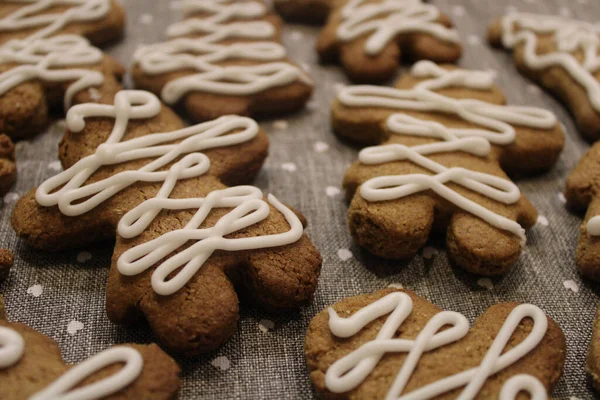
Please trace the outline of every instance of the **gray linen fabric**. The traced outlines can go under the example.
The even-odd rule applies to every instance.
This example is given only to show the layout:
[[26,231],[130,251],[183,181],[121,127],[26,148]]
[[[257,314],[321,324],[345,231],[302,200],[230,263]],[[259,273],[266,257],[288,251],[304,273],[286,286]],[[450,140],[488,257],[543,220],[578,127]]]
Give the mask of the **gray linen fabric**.
[[[463,39],[465,54],[461,62],[464,67],[497,70],[499,82],[511,103],[540,106],[553,110],[568,129],[566,147],[556,167],[545,175],[520,181],[519,185],[545,218],[528,233],[528,246],[514,269],[503,278],[493,281],[493,289],[489,290],[479,285],[476,278],[449,265],[442,239],[430,244],[438,251],[427,259],[420,255],[406,263],[384,261],[368,255],[353,243],[347,228],[347,207],[341,194],[336,193],[346,169],[357,158],[357,150],[338,140],[330,131],[328,105],[339,85],[348,83],[337,66],[318,67],[313,47],[319,28],[286,26],[285,40],[293,59],[307,66],[317,83],[314,99],[306,110],[285,119],[287,123],[263,120],[262,125],[271,135],[271,155],[255,184],[302,211],[310,222],[308,233],[323,255],[324,262],[318,290],[313,303],[297,312],[276,316],[244,306],[238,332],[217,352],[195,360],[180,360],[183,368],[181,399],[283,399],[307,399],[313,396],[303,357],[304,334],[310,319],[323,308],[343,298],[372,291],[398,282],[445,309],[462,312],[472,321],[492,304],[508,301],[530,302],[539,306],[558,322],[567,336],[568,350],[564,374],[554,394],[558,398],[593,398],[584,370],[584,363],[597,301],[598,286],[580,279],[573,260],[581,218],[565,210],[561,195],[566,177],[588,146],[581,138],[565,109],[518,74],[508,54],[490,49],[485,42],[487,22],[511,9],[568,15],[590,21],[600,19],[600,4],[595,0],[530,0],[526,1],[436,0],[437,4],[453,18]],[[60,344],[67,362],[77,362],[113,344],[127,342],[149,342],[153,338],[147,329],[128,330],[110,323],[105,315],[104,294],[112,244],[96,246],[83,252],[43,253],[28,248],[15,237],[8,221],[16,198],[60,170],[55,149],[65,126],[58,122],[46,133],[17,144],[19,180],[0,207],[0,245],[16,252],[16,263],[8,281],[1,285],[11,320],[24,322],[55,339]],[[126,0],[129,23],[126,39],[108,51],[127,66],[137,45],[163,41],[166,24],[179,18],[171,2],[164,0]],[[231,365],[223,370],[212,365],[217,357],[226,357]],[[265,332],[259,327],[263,319],[274,321],[274,328]],[[354,255],[347,260],[337,254],[340,249],[347,249]],[[579,290],[568,290],[563,284],[568,280],[574,281]],[[215,363],[222,366],[224,358]]]

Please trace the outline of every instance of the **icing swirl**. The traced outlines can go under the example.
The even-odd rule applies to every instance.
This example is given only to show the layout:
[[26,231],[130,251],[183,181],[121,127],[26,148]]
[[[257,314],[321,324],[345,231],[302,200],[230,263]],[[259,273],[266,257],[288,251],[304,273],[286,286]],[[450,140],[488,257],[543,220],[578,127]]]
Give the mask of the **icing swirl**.
[[[511,366],[537,347],[544,337],[547,329],[547,317],[540,308],[530,304],[520,305],[513,309],[478,367],[463,371],[434,382],[403,395],[403,393],[423,354],[463,339],[469,331],[469,321],[461,314],[449,311],[442,311],[432,317],[414,340],[395,338],[396,333],[408,316],[412,313],[413,303],[409,295],[401,292],[393,292],[361,309],[348,318],[340,317],[333,308],[329,308],[329,327],[333,335],[340,338],[350,338],[376,319],[390,314],[375,339],[362,345],[357,349],[334,362],[327,371],[325,377],[325,387],[335,393],[343,393],[355,389],[371,374],[385,353],[407,353],[406,358],[387,394],[386,400],[419,400],[430,399],[464,386],[458,399],[471,399],[475,398],[489,377]],[[519,392],[526,391],[536,400],[546,399],[547,395],[544,387],[538,379],[530,375],[521,374],[513,377],[505,383],[500,395],[500,400],[515,400]],[[534,321],[532,330],[522,342],[507,351],[503,352],[507,344],[523,319],[530,318]]]

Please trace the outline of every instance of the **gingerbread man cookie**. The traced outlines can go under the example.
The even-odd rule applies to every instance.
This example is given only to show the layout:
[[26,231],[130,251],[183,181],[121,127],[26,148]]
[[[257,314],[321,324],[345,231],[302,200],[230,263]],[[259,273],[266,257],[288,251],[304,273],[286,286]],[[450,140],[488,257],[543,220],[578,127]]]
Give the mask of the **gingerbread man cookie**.
[[127,325],[146,319],[159,340],[170,350],[191,356],[215,349],[234,333],[239,316],[236,288],[245,292],[258,304],[273,310],[290,310],[309,300],[315,291],[322,258],[303,231],[303,219],[271,195],[266,200],[259,189],[249,186],[226,187],[251,181],[260,169],[268,151],[268,138],[252,119],[236,116],[225,116],[213,121],[181,129],[182,122],[150,92],[122,90],[115,98],[115,106],[86,104],[73,107],[67,115],[68,132],[62,142],[60,157],[65,170],[19,200],[12,216],[13,226],[18,235],[35,247],[52,250],[74,247],[118,236],[107,288],[107,313],[112,321]]
[[491,307],[470,327],[466,317],[456,312],[444,311],[410,291],[387,289],[370,294],[345,299],[317,315],[310,323],[305,342],[305,354],[312,382],[319,394],[328,399],[386,399],[481,398],[513,400],[525,392],[533,399],[545,399],[560,377],[565,359],[566,343],[561,328],[537,307],[531,304],[503,303]]
[[4,195],[12,186],[16,179],[17,172],[15,162],[14,145],[8,136],[4,134],[0,134],[0,195]]
[[162,100],[168,104],[181,104],[193,121],[203,121],[230,114],[260,116],[286,113],[302,108],[312,93],[312,82],[307,73],[287,59],[285,48],[280,43],[281,20],[269,11],[262,0],[239,1],[225,0],[187,0],[182,3],[188,19],[168,27],[168,42],[142,47],[134,56],[133,78],[136,86],[161,96]]
[[594,24],[557,17],[522,13],[514,13],[503,17],[491,25],[489,31],[489,41],[494,46],[512,50],[517,68],[524,74],[564,102],[574,116],[579,129],[588,140],[593,141],[600,139],[600,28]]
[[[21,323],[10,323],[5,318],[4,308],[0,308],[0,384],[3,400],[46,400],[62,398],[93,399],[124,399],[137,398],[161,400],[175,399],[180,386],[180,369],[175,361],[154,344],[148,345],[127,344],[113,347],[95,355],[78,365],[67,365],[62,358],[58,345],[50,338]],[[0,300],[0,307],[4,306]]]
[[525,242],[525,230],[536,222],[537,211],[508,178],[503,170],[516,174],[528,174],[546,170],[554,164],[564,145],[564,134],[554,115],[548,111],[536,108],[504,105],[504,97],[494,84],[492,74],[440,66],[428,61],[421,61],[392,88],[372,86],[350,86],[340,92],[332,107],[333,128],[338,135],[365,144],[381,144],[361,151],[358,162],[350,167],[344,179],[347,197],[351,202],[349,216],[351,232],[359,244],[378,256],[389,258],[411,258],[425,244],[431,232],[446,231],[449,256],[460,266],[469,271],[484,275],[503,274],[517,259]]
[[341,3],[332,13],[317,42],[317,50],[322,61],[327,62],[339,60],[350,79],[356,82],[377,83],[391,79],[397,72],[401,57],[406,56],[414,61],[425,59],[437,62],[452,63],[459,59],[462,51],[457,31],[453,29],[450,21],[435,6],[424,3],[420,0],[351,0]]
[[106,43],[121,36],[124,28],[124,11],[116,1],[108,0],[43,0],[35,2],[9,1],[0,3],[0,93],[0,130],[14,138],[25,138],[43,130],[49,119],[49,110],[62,107],[66,110],[73,104],[92,101],[110,102],[117,91],[121,89],[119,81],[124,72],[121,66],[89,43]]

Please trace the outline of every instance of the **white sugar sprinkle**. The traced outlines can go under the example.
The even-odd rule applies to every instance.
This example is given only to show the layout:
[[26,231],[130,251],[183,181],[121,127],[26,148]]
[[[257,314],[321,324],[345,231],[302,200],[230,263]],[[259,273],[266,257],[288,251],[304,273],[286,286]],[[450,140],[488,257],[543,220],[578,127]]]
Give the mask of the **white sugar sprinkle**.
[[9,192],[4,196],[3,200],[5,204],[10,204],[16,202],[19,198],[19,194],[14,192]]
[[437,254],[437,250],[434,248],[430,246],[427,246],[423,248],[422,252],[422,256],[424,259],[428,259],[428,260],[432,258]]
[[537,219],[537,224],[538,224],[542,226],[548,226],[549,224],[549,222],[547,218],[543,215],[539,215]]
[[139,19],[139,22],[144,25],[151,25],[154,21],[154,17],[150,14],[149,14],[145,13],[147,14],[142,14]]
[[293,31],[291,34],[291,36],[292,40],[297,41],[299,41],[303,39],[304,35],[299,31]]
[[285,130],[289,127],[289,123],[287,121],[283,120],[278,120],[273,123],[273,127],[278,130]]
[[211,361],[211,365],[214,367],[219,369],[223,371],[227,371],[230,367],[231,365],[229,359],[225,356],[219,356]]
[[318,107],[318,102],[315,100],[311,100],[306,104],[306,108],[311,111],[315,111]]
[[101,99],[102,97],[102,95],[98,89],[93,87],[88,89],[88,92],[92,101],[97,101]]
[[467,37],[467,41],[469,45],[476,46],[481,45],[481,40],[479,36],[475,35],[470,35]]
[[62,170],[62,166],[60,161],[55,161],[48,164],[48,168],[54,171],[58,171],[57,172]]
[[84,263],[92,259],[92,254],[86,251],[81,251],[83,252],[78,253],[77,258],[77,262],[82,263]]
[[494,289],[494,285],[491,279],[489,278],[479,278],[477,282],[478,286],[479,286],[488,290],[490,290]]
[[329,146],[327,143],[320,141],[318,141],[314,143],[314,151],[318,153],[323,153],[328,151],[329,150]]
[[84,326],[82,322],[76,320],[70,321],[67,326],[67,330],[68,334],[72,336],[76,334],[76,333],[84,328]]
[[261,319],[259,322],[258,326],[260,330],[261,331],[265,333],[271,330],[275,327],[275,323],[273,321],[266,319]]
[[342,261],[346,261],[352,258],[353,256],[352,252],[350,250],[343,248],[341,249],[339,249],[337,253],[338,256]]
[[452,12],[455,16],[460,17],[464,16],[465,14],[465,9],[464,7],[460,5],[457,5],[452,8]]
[[38,284],[35,284],[27,289],[27,293],[34,297],[39,297],[41,296],[43,292],[43,288],[42,285]]
[[339,188],[332,186],[327,186],[325,190],[327,196],[332,198],[340,194],[341,190]]
[[286,171],[289,172],[295,172],[297,171],[297,167],[296,164],[289,162],[281,165],[281,168]]
[[559,192],[557,196],[560,203],[562,204],[566,204],[567,202],[567,201],[564,194],[561,192]]
[[402,289],[404,288],[402,284],[398,283],[392,283],[388,285],[387,288]]
[[564,285],[565,289],[573,291],[574,293],[578,293],[579,291],[579,287],[577,283],[575,281],[571,280],[565,280],[563,283],[563,287]]
[[541,93],[541,89],[537,86],[533,84],[528,84],[527,86],[527,90],[530,94],[535,95],[537,95]]

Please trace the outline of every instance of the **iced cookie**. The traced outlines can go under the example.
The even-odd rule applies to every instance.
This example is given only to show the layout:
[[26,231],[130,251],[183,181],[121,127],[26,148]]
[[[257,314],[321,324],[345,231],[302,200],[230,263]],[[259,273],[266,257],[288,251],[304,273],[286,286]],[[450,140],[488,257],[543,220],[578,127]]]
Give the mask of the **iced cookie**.
[[317,315],[310,323],[305,342],[305,354],[312,382],[317,392],[325,399],[389,399],[406,398],[423,400],[447,398],[515,400],[526,393],[533,399],[545,399],[561,376],[565,359],[566,343],[561,328],[537,307],[530,304],[504,303],[490,307],[471,327],[466,317],[456,312],[444,311],[410,291],[387,289],[368,294],[345,299]]
[[107,313],[112,322],[131,325],[146,319],[157,337],[169,350],[190,356],[214,350],[235,332],[239,316],[237,291],[243,291],[251,301],[271,310],[290,310],[310,300],[315,291],[322,258],[303,231],[304,219],[273,197],[264,198],[260,190],[251,186],[225,186],[249,183],[259,171],[268,152],[268,138],[252,119],[236,116],[228,116],[183,129],[180,119],[151,93],[140,91],[121,91],[115,98],[115,105],[84,104],[73,107],[67,115],[68,131],[61,144],[60,157],[65,170],[19,200],[12,215],[12,224],[18,235],[34,247],[52,251],[79,246],[117,237],[107,289]]
[[506,174],[529,174],[547,170],[556,162],[564,143],[564,134],[554,115],[548,111],[532,107],[504,105],[504,98],[491,73],[444,67],[422,60],[392,88],[373,86],[351,86],[341,90],[332,106],[332,122],[334,131],[342,137],[363,144],[379,145],[361,150],[358,161],[347,170],[343,185],[350,201],[349,222],[352,234],[359,244],[374,254],[386,258],[403,259],[413,257],[433,233],[445,232],[450,258],[467,271],[485,275],[497,275],[506,272],[518,259],[525,241],[525,230],[536,222],[538,212]]
[[170,26],[167,31],[168,41],[139,49],[134,55],[133,79],[138,88],[148,90],[158,95],[168,104],[182,106],[193,121],[203,121],[230,114],[260,116],[288,113],[302,108],[312,94],[313,84],[307,73],[288,59],[284,48],[280,43],[281,20],[270,12],[262,1],[201,0],[189,0],[182,2],[187,19]]
[[81,399],[127,399],[136,398],[152,400],[171,400],[176,398],[180,385],[179,373],[180,369],[176,362],[154,344],[148,345],[129,344],[116,346],[101,352],[77,365],[69,365],[64,362],[58,345],[50,338],[21,323],[10,323],[5,318],[4,308],[0,308],[0,384],[3,400],[20,400],[24,399],[39,400],[64,398]]
[[19,139],[29,137],[43,130],[48,123],[50,111],[63,108],[67,110],[72,104],[94,101],[99,102],[110,102],[116,92],[121,89],[119,81],[124,72],[123,68],[116,62],[91,45],[89,41],[99,44],[111,41],[121,36],[124,26],[124,11],[117,2],[108,0],[43,0],[38,2],[5,1],[0,4],[0,89],[0,130],[13,138]]
[[340,3],[338,7],[333,10],[317,42],[317,51],[322,62],[340,62],[351,81],[367,83],[380,83],[393,78],[398,71],[401,58],[407,58],[412,61],[427,60],[444,63],[453,63],[459,59],[462,51],[457,31],[453,29],[450,20],[439,11],[434,5],[426,4],[419,0],[352,0]]
[[507,15],[491,24],[489,31],[489,42],[496,47],[503,47],[513,51],[513,56],[518,69],[526,76],[540,85],[563,102],[573,115],[580,131],[590,142],[600,139],[600,58],[599,54],[600,36],[600,28],[594,24],[552,16],[517,13]]

